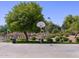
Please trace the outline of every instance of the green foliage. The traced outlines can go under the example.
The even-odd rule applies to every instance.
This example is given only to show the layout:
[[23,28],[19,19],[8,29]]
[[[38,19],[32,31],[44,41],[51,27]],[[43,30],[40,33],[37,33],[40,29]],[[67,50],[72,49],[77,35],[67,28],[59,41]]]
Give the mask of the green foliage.
[[64,32],[71,33],[78,33],[79,29],[79,16],[74,16],[70,15],[66,17],[64,22],[62,26],[62,28],[66,31]]
[[48,22],[46,28],[47,31],[51,33],[53,29],[53,23],[52,22]]
[[6,22],[8,26],[11,31],[25,31],[32,32],[39,31],[39,28],[36,27],[36,23],[40,21],[43,21],[44,19],[42,13],[42,8],[39,6],[40,5],[34,2],[32,2],[24,3],[26,2],[22,2],[18,4],[13,7],[11,11],[7,14],[5,18],[6,18]]
[[46,39],[48,43],[52,43],[53,41],[52,37],[53,38],[55,38],[56,35],[52,34],[49,34],[46,38]]
[[61,31],[59,29],[55,28],[52,30],[52,33],[59,33]]
[[79,30],[79,21],[75,22],[74,21],[72,28],[73,26],[73,31],[76,32],[78,32]]
[[49,35],[45,38],[48,39],[53,38],[57,35],[53,34],[47,34]]
[[76,42],[79,42],[79,37],[76,37]]
[[35,41],[36,39],[36,37],[32,37],[31,40]]
[[0,26],[0,32],[7,32],[7,28],[8,29],[6,25],[2,26]]
[[63,43],[68,41],[69,39],[63,36],[56,36],[55,38],[57,43]]
[[46,30],[47,32],[52,33],[52,32],[55,33],[59,33],[57,32],[61,31],[61,27],[59,27],[59,26],[55,24],[50,21],[45,21],[46,25]]
[[69,29],[70,28],[72,23],[73,23],[74,19],[72,15],[68,15],[65,19],[65,20],[62,26],[63,29]]
[[58,37],[57,35],[55,39],[57,43],[59,43],[61,39],[60,39],[59,35]]
[[63,41],[68,41],[69,39],[65,37],[62,37]]
[[72,43],[72,40],[69,40],[69,43]]
[[48,38],[47,41],[48,43],[52,43],[54,41],[50,38]]

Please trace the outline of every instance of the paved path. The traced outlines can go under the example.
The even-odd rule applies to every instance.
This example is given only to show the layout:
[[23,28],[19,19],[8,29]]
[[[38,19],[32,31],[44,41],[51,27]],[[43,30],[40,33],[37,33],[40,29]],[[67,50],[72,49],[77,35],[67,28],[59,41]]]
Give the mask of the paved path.
[[26,57],[30,58],[28,57],[33,58],[38,58],[36,57],[41,58],[61,58],[59,57],[64,58],[72,58],[70,57],[74,58],[77,57],[75,58],[79,57],[79,44],[51,44],[53,45],[47,44],[19,44],[5,43],[0,43],[0,59],[1,57],[4,58],[2,57],[7,58],[8,56],[8,58],[12,57],[10,58],[15,58],[13,57],[18,58],[28,58]]

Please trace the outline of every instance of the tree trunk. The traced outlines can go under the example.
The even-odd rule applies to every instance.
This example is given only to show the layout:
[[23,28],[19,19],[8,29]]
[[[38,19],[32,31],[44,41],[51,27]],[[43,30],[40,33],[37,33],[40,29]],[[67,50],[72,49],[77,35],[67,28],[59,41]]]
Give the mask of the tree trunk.
[[27,32],[24,32],[25,38],[26,36],[26,41],[28,41],[28,37]]
[[76,37],[79,33],[79,31],[77,34],[76,32],[75,39]]

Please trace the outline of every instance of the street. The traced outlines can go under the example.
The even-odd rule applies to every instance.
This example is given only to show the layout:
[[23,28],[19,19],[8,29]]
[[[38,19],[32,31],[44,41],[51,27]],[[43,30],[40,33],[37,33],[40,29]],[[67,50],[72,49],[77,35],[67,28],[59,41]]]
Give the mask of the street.
[[75,58],[79,57],[79,44],[51,44],[53,45],[49,44],[19,44],[5,43],[0,43],[0,58]]

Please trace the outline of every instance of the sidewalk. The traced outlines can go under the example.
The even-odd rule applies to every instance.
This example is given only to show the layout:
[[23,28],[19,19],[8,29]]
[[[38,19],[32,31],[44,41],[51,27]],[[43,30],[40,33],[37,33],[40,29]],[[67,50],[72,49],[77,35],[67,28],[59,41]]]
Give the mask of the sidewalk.
[[55,44],[49,45],[51,44],[19,44],[5,43],[0,43],[0,59],[1,57],[4,58],[8,58],[6,57],[11,58],[28,58],[26,57],[31,58],[60,58],[58,57],[65,58],[74,58],[75,56],[75,58],[79,57],[79,44]]

